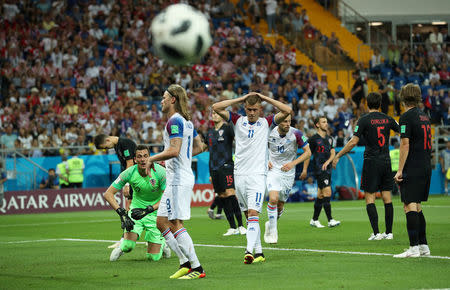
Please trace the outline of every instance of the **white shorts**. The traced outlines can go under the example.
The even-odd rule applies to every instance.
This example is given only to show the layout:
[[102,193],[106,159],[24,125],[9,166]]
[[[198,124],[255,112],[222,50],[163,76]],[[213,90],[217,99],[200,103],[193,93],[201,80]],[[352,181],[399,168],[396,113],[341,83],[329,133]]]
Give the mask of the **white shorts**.
[[295,175],[290,174],[290,175],[283,174],[282,172],[272,171],[272,170],[268,172],[267,179],[267,190],[268,192],[273,191],[278,191],[279,193],[279,201],[284,202],[286,202],[289,196],[293,186],[295,179]]
[[266,176],[261,174],[262,175],[235,175],[235,183],[236,193],[241,211],[246,211],[249,209],[255,210],[261,213],[262,205],[263,205],[266,188],[265,189]]
[[191,200],[193,193],[193,186],[175,185],[167,185],[165,190],[161,198],[160,204],[157,212],[157,216],[166,217],[170,220],[190,220],[190,210]]

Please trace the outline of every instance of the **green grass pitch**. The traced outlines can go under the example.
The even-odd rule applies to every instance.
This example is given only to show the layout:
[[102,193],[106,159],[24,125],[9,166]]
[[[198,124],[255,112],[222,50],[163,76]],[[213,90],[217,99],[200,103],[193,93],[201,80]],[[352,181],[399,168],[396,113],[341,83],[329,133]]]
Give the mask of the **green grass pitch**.
[[[313,203],[286,204],[286,212],[279,221],[279,241],[277,245],[263,245],[266,258],[266,263],[247,265],[243,264],[244,247],[246,243],[245,236],[222,237],[228,226],[225,220],[210,220],[206,214],[206,208],[192,208],[192,219],[184,224],[195,242],[198,256],[207,274],[206,278],[192,281],[168,279],[178,266],[178,260],[172,252],[172,258],[154,262],[146,261],[144,245],[140,244],[130,253],[124,255],[116,262],[109,262],[110,249],[106,247],[111,244],[103,240],[117,240],[121,233],[118,215],[113,211],[106,211],[6,216],[0,216],[0,289],[49,288],[81,288],[192,289],[321,289],[337,288],[358,289],[377,289],[386,288],[395,289],[450,288],[450,196],[431,196],[428,202],[424,204],[424,211],[427,221],[428,240],[433,258],[395,259],[387,255],[364,255],[359,253],[375,253],[396,254],[409,246],[405,224],[405,216],[399,199],[394,197],[394,240],[366,241],[371,232],[364,201],[332,202],[333,217],[342,222],[339,227],[318,229],[309,226],[313,208]],[[381,201],[377,200],[380,230],[384,232],[384,208]],[[262,232],[268,216],[264,207],[261,222]],[[322,224],[327,224],[323,210],[320,217]],[[62,239],[84,239],[96,241],[71,241]],[[306,249],[327,251],[309,251]]]

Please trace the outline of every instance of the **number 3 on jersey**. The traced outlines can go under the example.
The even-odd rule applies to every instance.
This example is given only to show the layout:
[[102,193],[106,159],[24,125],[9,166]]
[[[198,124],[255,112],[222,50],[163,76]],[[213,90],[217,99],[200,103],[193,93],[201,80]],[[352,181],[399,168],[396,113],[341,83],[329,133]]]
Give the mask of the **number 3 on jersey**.
[[253,138],[254,134],[254,129],[249,129],[248,136],[248,138]]

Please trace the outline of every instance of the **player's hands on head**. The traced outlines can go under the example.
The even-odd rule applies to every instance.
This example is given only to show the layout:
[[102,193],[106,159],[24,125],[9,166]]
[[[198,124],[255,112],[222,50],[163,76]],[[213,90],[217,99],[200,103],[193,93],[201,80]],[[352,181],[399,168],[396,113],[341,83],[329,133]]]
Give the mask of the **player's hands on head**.
[[403,181],[402,171],[401,173],[401,171],[397,171],[397,172],[394,177],[395,182],[399,183]]
[[117,213],[120,217],[121,223],[121,227],[122,229],[126,229],[128,232],[132,230],[133,230],[134,224],[135,224],[127,214],[126,210],[123,208],[118,208],[116,211]]
[[153,212],[154,210],[153,206],[151,205],[150,205],[145,208],[133,208],[131,211],[131,217],[136,220],[139,220],[143,218],[148,214]]

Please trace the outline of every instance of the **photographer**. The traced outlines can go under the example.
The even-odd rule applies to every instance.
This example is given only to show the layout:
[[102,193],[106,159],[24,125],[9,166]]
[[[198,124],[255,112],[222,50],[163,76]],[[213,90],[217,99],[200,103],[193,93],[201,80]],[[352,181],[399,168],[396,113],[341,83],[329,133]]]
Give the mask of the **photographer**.
[[48,170],[48,178],[46,179],[43,178],[39,186],[41,190],[42,189],[58,189],[59,187],[57,181],[57,177],[55,171],[56,170],[52,168]]

